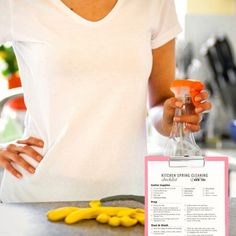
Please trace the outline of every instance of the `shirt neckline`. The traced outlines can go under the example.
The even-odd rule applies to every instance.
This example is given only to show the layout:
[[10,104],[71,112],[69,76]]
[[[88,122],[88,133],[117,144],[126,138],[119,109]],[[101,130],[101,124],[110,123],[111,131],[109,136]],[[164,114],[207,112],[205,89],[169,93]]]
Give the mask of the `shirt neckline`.
[[94,26],[102,24],[112,19],[117,12],[120,7],[123,0],[117,0],[116,4],[114,6],[106,16],[105,16],[101,19],[97,21],[94,21],[88,20],[85,18],[81,16],[73,11],[60,0],[53,0],[51,1],[55,4],[62,10],[70,17],[74,19],[76,21],[83,24],[91,26]]

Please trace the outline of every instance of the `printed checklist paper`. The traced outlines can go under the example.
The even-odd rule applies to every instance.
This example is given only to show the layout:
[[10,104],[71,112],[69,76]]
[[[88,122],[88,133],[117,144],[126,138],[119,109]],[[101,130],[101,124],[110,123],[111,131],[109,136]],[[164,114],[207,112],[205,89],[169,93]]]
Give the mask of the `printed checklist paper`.
[[169,167],[169,158],[161,157],[146,157],[146,180],[145,193],[146,220],[145,235],[148,236],[224,236],[228,236],[228,165],[227,158],[222,157],[216,158],[206,157],[204,167]]

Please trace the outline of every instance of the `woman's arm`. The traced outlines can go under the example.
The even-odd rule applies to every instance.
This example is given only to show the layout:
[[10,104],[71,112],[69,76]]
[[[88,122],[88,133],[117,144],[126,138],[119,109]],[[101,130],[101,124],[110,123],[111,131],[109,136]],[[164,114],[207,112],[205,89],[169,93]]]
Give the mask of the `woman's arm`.
[[157,131],[163,135],[168,136],[171,131],[174,119],[178,122],[187,122],[187,128],[194,132],[199,131],[201,118],[201,113],[207,110],[211,109],[211,104],[204,100],[208,98],[208,94],[206,91],[202,91],[199,95],[195,97],[195,101],[199,101],[203,102],[195,109],[196,114],[192,115],[178,117],[174,117],[175,113],[175,109],[178,107],[182,107],[183,104],[175,98],[170,90],[170,86],[172,82],[175,78],[175,69],[176,65],[175,60],[175,40],[171,40],[170,42],[159,48],[153,50],[153,66],[151,74],[149,80],[149,106],[151,118],[153,124]]

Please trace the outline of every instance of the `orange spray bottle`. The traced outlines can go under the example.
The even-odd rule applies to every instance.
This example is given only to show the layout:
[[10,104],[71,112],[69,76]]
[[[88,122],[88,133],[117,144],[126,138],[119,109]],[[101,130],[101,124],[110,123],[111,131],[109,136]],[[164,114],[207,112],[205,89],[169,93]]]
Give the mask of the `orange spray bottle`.
[[[196,143],[192,132],[187,129],[185,123],[174,122],[172,130],[168,141],[165,150],[165,155],[174,158],[178,159],[185,158],[183,159],[192,158],[202,158],[202,152]],[[186,80],[174,80],[171,85],[171,90],[175,95],[176,98],[182,101],[183,105],[182,108],[176,108],[176,116],[186,115],[190,115],[195,113],[195,106],[199,104],[194,100],[194,99],[197,94],[199,94],[202,89],[204,89],[204,85],[200,81]]]

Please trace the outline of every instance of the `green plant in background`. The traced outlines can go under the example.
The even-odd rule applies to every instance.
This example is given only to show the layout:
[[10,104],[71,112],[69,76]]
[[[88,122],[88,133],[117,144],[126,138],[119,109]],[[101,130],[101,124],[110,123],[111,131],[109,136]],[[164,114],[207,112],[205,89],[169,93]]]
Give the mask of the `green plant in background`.
[[4,77],[8,77],[12,75],[18,71],[18,67],[16,57],[12,47],[11,46],[3,45],[1,46],[0,47],[0,60],[2,60],[5,64],[4,68],[0,70],[0,72]]

